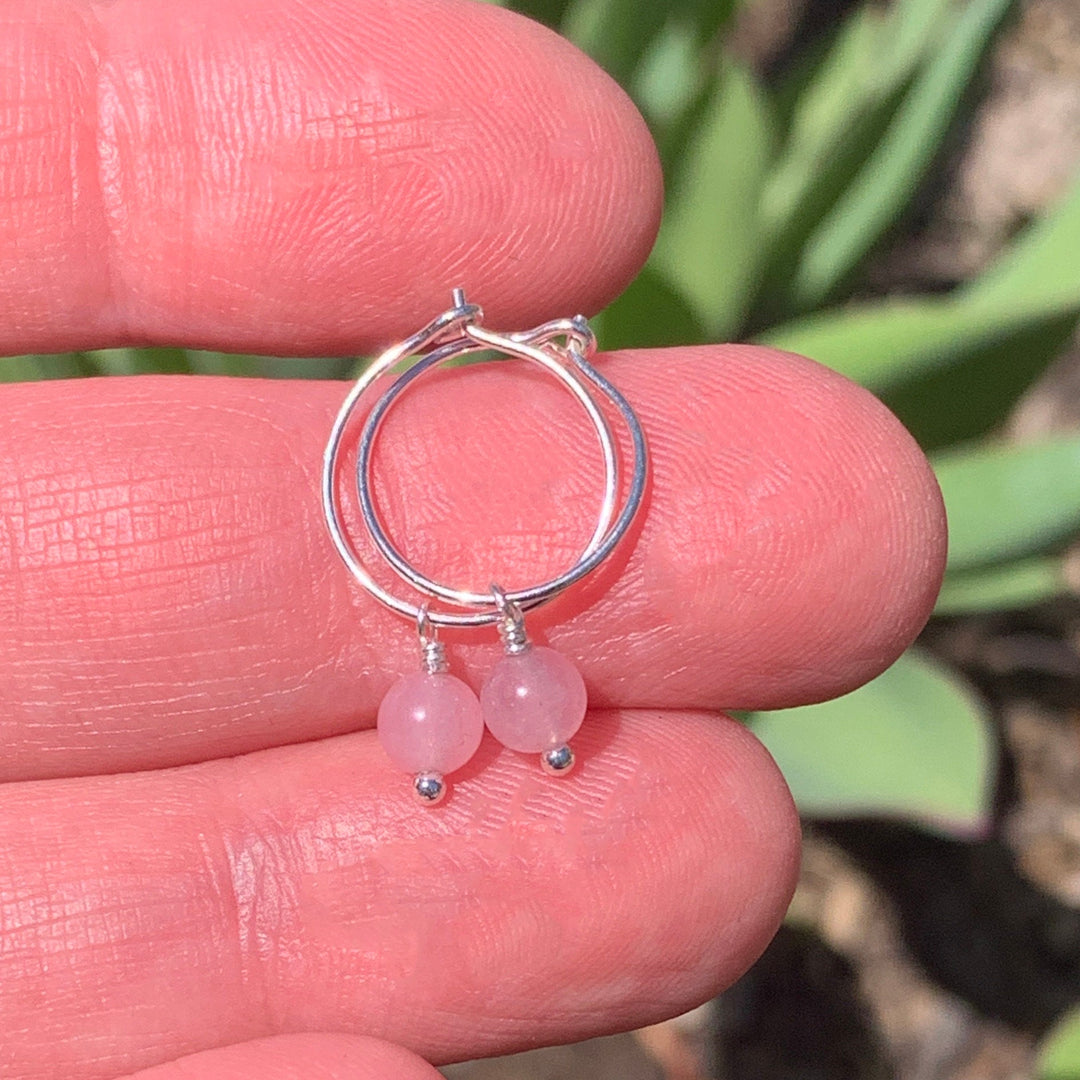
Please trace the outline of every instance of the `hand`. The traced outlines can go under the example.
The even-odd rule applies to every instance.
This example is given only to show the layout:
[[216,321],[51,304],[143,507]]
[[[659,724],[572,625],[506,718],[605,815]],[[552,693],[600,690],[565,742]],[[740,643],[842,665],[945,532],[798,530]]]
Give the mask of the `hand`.
[[[22,1080],[293,1078],[408,1080],[436,1075],[428,1063],[575,1039],[655,1021],[712,997],[751,964],[780,922],[796,876],[799,827],[784,785],[765,752],[718,707],[773,708],[839,695],[883,669],[915,635],[932,606],[944,551],[941,504],[922,454],[872,397],[810,361],[760,348],[727,346],[620,354],[600,362],[642,414],[655,458],[651,494],[637,543],[597,581],[529,622],[582,666],[595,707],[575,743],[582,765],[563,783],[488,740],[438,811],[418,809],[369,730],[381,692],[416,659],[413,630],[352,586],[323,529],[318,498],[319,457],[344,385],[161,377],[2,386],[0,601],[0,1077]],[[0,344],[8,353],[151,342],[301,355],[367,351],[414,330],[464,285],[496,327],[516,328],[603,305],[635,274],[652,241],[660,204],[659,170],[645,129],[620,91],[563,41],[497,8],[452,0],[51,0],[9,0],[4,16],[0,95],[9,128],[0,146]],[[590,528],[600,477],[572,403],[540,377],[492,365],[434,377],[401,402],[387,426],[381,467],[390,519],[418,562],[444,579],[532,579],[574,557]],[[498,651],[482,634],[451,641],[457,669],[475,682]]]

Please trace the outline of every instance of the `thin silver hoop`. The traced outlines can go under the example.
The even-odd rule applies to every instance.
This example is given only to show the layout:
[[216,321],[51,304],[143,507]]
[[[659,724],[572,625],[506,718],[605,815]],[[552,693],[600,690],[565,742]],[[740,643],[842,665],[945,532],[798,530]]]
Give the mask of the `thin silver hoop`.
[[[337,461],[345,428],[364,393],[386,369],[407,356],[415,354],[432,345],[443,335],[481,317],[480,308],[465,304],[463,297],[456,307],[445,313],[407,341],[393,347],[377,358],[358,381],[344,402],[331,433],[324,458],[322,494],[324,512],[331,535],[342,558],[362,586],[382,603],[406,617],[417,618],[419,607],[395,596],[376,582],[361,560],[342,527],[336,482]],[[617,453],[609,425],[571,370],[559,364],[547,353],[529,346],[527,342],[534,338],[549,339],[554,332],[546,325],[521,336],[523,341],[507,339],[506,344],[517,355],[525,348],[558,377],[574,392],[588,412],[601,442],[605,463],[605,497],[597,533],[586,548],[586,553],[592,552],[600,543],[613,515],[618,486]],[[430,352],[399,377],[400,391],[413,379],[434,365],[489,347],[460,334]],[[466,615],[429,611],[428,620],[432,626],[481,626],[497,623],[499,616],[491,611],[492,600],[490,594],[477,594],[485,611]],[[370,531],[369,520],[378,523],[369,497],[364,520]],[[367,491],[367,481],[358,482],[358,493],[362,500]],[[522,605],[531,608],[547,597],[541,597]],[[374,432],[368,437],[368,458]],[[398,556],[399,561],[412,570],[405,560]]]
[[[370,365],[346,397],[334,423],[324,456],[321,499],[329,531],[340,556],[361,585],[384,605],[411,619],[423,618],[431,626],[479,626],[497,623],[506,616],[491,594],[448,587],[423,575],[397,550],[380,521],[371,492],[371,456],[381,422],[396,399],[420,376],[445,361],[488,348],[540,364],[571,390],[587,412],[599,438],[605,465],[605,490],[597,527],[578,560],[567,571],[538,585],[503,594],[503,602],[528,610],[553,598],[602,563],[626,533],[643,499],[648,467],[647,450],[640,423],[625,397],[586,360],[596,343],[584,318],[555,320],[528,331],[502,335],[481,327],[482,311],[466,302],[462,290],[454,290],[454,306],[407,340],[385,351]],[[357,464],[357,491],[364,523],[374,544],[401,579],[420,592],[459,606],[483,609],[466,613],[437,612],[405,601],[377,583],[361,561],[342,526],[336,480],[337,466],[344,432],[365,391],[393,365],[411,355],[421,356],[380,397],[366,418],[360,440]],[[618,457],[610,427],[578,372],[616,407],[629,431],[633,448],[633,467],[628,492],[618,516],[612,522],[618,498],[619,478]],[[566,338],[566,346],[553,344],[558,337]]]
[[[540,364],[557,377],[578,399],[586,410],[599,438],[605,464],[605,490],[597,525],[588,543],[569,571],[536,585],[506,594],[513,602],[526,605],[541,603],[555,596],[578,578],[563,580],[602,547],[613,518],[618,494],[619,474],[617,453],[609,425],[574,370],[565,366],[549,352],[508,336],[487,332],[476,326],[467,326],[466,331],[473,340],[472,351],[491,348]],[[357,463],[357,489],[365,526],[379,551],[400,577],[416,590],[463,607],[491,607],[492,592],[477,592],[444,585],[423,574],[404,557],[389,538],[375,505],[372,490],[372,453],[383,420],[397,399],[419,377],[452,357],[437,357],[433,354],[416,363],[385,391],[367,417],[360,438]]]

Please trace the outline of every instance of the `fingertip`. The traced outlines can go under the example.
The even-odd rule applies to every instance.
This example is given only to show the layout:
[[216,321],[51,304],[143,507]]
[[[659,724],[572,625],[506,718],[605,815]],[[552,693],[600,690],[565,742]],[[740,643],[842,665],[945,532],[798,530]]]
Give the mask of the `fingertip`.
[[[535,252],[519,251],[508,261],[500,244],[477,254],[476,265],[464,267],[462,275],[472,293],[482,300],[492,325],[528,325],[573,311],[594,314],[618,296],[639,272],[655,242],[663,210],[663,173],[655,141],[640,111],[620,84],[570,41],[539,22],[506,8],[465,0],[471,18],[479,5],[493,28],[497,26],[496,49],[506,50],[506,64],[516,72],[522,99],[532,98],[534,114],[563,118],[562,123],[540,122],[537,115],[523,121],[511,112],[506,114],[505,139],[520,142],[525,183],[520,190],[533,204],[522,208],[518,220],[525,223],[536,211],[532,179],[545,194],[540,207],[550,216]],[[533,278],[523,283],[513,263],[526,259]],[[444,301],[438,285],[432,295],[433,311]]]
[[737,785],[731,800],[739,809],[743,831],[741,858],[732,862],[733,871],[743,873],[742,885],[748,905],[755,904],[756,918],[740,928],[742,934],[729,942],[727,950],[721,953],[716,992],[724,990],[757,960],[774,936],[784,918],[797,885],[801,862],[802,834],[799,814],[786,781],[768,750],[745,725],[725,715],[709,719],[717,725],[717,739],[726,757],[732,782]]
[[[657,753],[666,758],[661,771],[684,790],[655,819],[653,841],[677,848],[690,842],[699,845],[698,879],[682,900],[667,948],[667,960],[681,969],[682,1008],[706,1001],[729,987],[751,966],[773,938],[787,910],[799,875],[802,827],[785,779],[765,747],[744,725],[726,715],[711,713],[665,713],[655,740]],[[656,911],[671,905],[670,891],[679,876],[669,872],[654,878]],[[629,714],[641,741],[648,713]]]
[[627,356],[629,370],[641,370],[642,398],[671,418],[654,443],[654,506],[642,540],[650,548],[646,589],[657,600],[679,598],[655,610],[655,622],[691,641],[696,633],[715,663],[718,703],[728,708],[771,709],[823,700],[850,691],[886,669],[913,640],[931,613],[944,569],[947,533],[940,491],[924,454],[894,415],[868,391],[806,357],[757,346],[727,345],[652,353],[646,369]]
[[[504,857],[530,857],[529,881],[520,880],[508,864],[491,874],[490,895],[517,896],[521,911],[541,904],[547,932],[536,939],[559,941],[558,960],[544,961],[545,949],[536,947],[536,963],[547,979],[522,972],[516,998],[535,1034],[550,1042],[578,1039],[658,1022],[703,1003],[728,988],[757,960],[782,922],[797,881],[801,846],[800,822],[787,784],[769,753],[744,725],[717,713],[621,710],[592,712],[574,742],[579,761],[575,774],[558,782],[539,776],[535,761],[505,751],[460,786],[446,815],[449,836],[466,821],[483,823],[471,842],[479,851],[488,847],[490,822],[506,807],[519,843]],[[505,1031],[485,1052],[514,1047],[513,1032]],[[519,949],[529,937],[515,919],[509,919]],[[573,889],[570,882],[585,866],[591,868]],[[564,974],[550,977],[557,965]]]
[[837,480],[849,487],[836,501],[835,525],[838,538],[852,536],[861,553],[861,567],[852,560],[849,575],[836,574],[839,598],[838,613],[852,619],[846,654],[837,658],[833,685],[823,687],[815,697],[822,699],[850,690],[883,672],[909,647],[929,619],[939,593],[946,564],[948,537],[944,502],[933,469],[920,446],[891,410],[870,391],[811,359],[784,352],[783,362],[804,368],[822,396],[819,415],[830,414],[836,418],[831,437],[838,463]]
[[[8,261],[36,250],[60,283],[35,349],[147,342],[300,355],[364,352],[408,332],[447,305],[450,288],[462,285],[506,326],[528,325],[558,314],[598,309],[622,290],[644,261],[657,230],[662,195],[659,159],[643,120],[619,86],[578,49],[538,23],[488,4],[447,0],[322,0],[311,4],[291,0],[191,0],[181,7],[119,0],[93,7],[96,68],[56,122],[79,132],[96,126],[97,155],[82,154],[67,184],[79,191],[79,210],[100,241],[84,248],[53,212]],[[43,291],[21,296],[17,276],[0,304],[12,348],[28,348],[29,318],[42,322]],[[22,93],[47,93],[48,64],[28,66]],[[112,298],[87,311],[86,289],[106,281]],[[60,304],[78,282],[84,301],[70,311]],[[13,209],[0,198],[0,236]]]

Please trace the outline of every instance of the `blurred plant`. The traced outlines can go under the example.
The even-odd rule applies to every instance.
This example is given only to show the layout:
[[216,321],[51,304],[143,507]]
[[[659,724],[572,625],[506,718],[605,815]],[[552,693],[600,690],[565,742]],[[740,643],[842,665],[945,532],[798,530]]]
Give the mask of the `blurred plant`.
[[[1033,603],[1064,591],[1061,550],[1080,525],[1080,435],[1021,446],[1001,442],[994,435],[1019,398],[1070,338],[1080,313],[1080,183],[1056,209],[1027,228],[983,275],[946,295],[859,299],[860,274],[868,258],[903,219],[976,86],[980,66],[1015,0],[898,0],[850,4],[825,36],[796,51],[782,75],[769,86],[728,49],[729,31],[750,0],[507,0],[506,5],[557,28],[591,54],[627,88],[650,123],[661,151],[668,188],[665,220],[652,258],[628,291],[597,318],[604,347],[651,346],[732,338],[764,342],[807,354],[880,394],[930,452],[946,498],[952,533],[947,577],[937,612],[957,614]],[[915,648],[876,681],[837,701],[748,718],[783,768],[804,811],[833,817],[869,813],[901,814],[946,831],[976,832],[985,824],[994,753],[982,705],[950,674]],[[348,373],[350,360],[299,361],[158,349],[120,349],[2,361],[0,380],[160,371],[332,378]]]
[[1044,1039],[1039,1050],[1034,1073],[1036,1080],[1080,1080],[1080,1011],[1074,1010],[1064,1016]]
[[[732,338],[761,341],[813,357],[874,391],[891,406],[930,454],[948,507],[951,534],[947,576],[936,613],[951,615],[1026,605],[1066,591],[1061,550],[1080,526],[1080,435],[1019,446],[998,440],[996,433],[1022,394],[1065,346],[1080,317],[1080,183],[1054,211],[1029,226],[982,275],[946,295],[860,298],[860,271],[906,214],[977,86],[981,64],[1014,5],[1012,0],[905,0],[855,4],[824,36],[797,53],[775,85],[767,85],[724,47],[737,4],[679,0],[645,10],[634,0],[586,0],[550,6],[536,0],[530,12],[553,18],[627,86],[657,134],[669,188],[664,224],[655,251],[637,282],[600,317],[600,339],[610,348]],[[803,812],[831,817],[862,814],[904,815],[946,832],[976,833],[986,825],[995,755],[990,725],[978,698],[916,647],[875,681],[838,701],[747,718],[784,770]]]

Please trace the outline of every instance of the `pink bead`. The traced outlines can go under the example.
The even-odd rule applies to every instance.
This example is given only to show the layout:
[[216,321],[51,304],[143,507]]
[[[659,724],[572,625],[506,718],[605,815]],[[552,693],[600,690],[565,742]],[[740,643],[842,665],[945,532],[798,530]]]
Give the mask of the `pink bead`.
[[431,772],[444,774],[453,772],[467,763],[477,750],[483,734],[483,720],[477,696],[464,682],[450,674],[419,671],[398,678],[384,698],[378,710],[377,727],[380,742],[391,761],[403,771],[413,773]]
[[522,653],[505,655],[496,665],[481,691],[480,699],[484,721],[491,732],[502,744],[517,751],[539,753],[566,743],[578,730],[585,715],[587,700],[583,679],[572,663],[561,654],[547,647],[532,646]]

